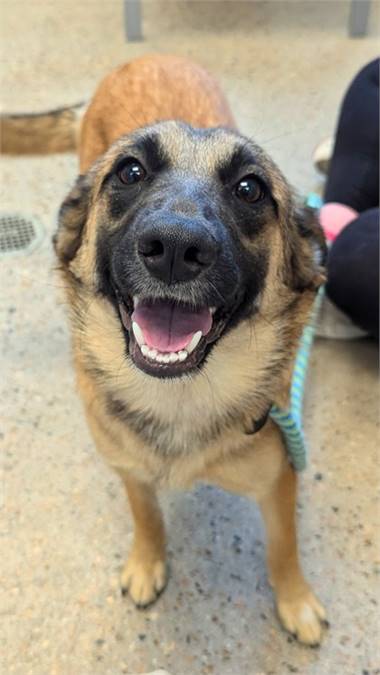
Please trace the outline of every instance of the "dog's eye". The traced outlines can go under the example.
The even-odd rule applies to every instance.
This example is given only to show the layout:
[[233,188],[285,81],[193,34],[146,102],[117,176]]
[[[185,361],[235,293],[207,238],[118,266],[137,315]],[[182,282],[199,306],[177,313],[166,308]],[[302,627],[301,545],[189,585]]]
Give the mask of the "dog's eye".
[[146,176],[146,172],[140,163],[136,160],[130,160],[118,171],[117,175],[121,182],[127,185],[131,185],[142,181]]
[[252,175],[248,175],[238,182],[235,188],[235,192],[238,198],[246,202],[251,204],[257,202],[263,198],[265,193],[263,184],[256,176]]

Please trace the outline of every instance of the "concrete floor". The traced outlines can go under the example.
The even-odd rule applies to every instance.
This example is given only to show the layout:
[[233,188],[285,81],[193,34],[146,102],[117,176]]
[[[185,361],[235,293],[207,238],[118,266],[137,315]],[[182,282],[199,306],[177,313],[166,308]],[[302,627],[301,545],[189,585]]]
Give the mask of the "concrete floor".
[[[131,522],[121,485],[94,450],[74,388],[67,323],[50,244],[57,207],[76,173],[76,158],[70,154],[40,158],[2,158],[1,208],[39,217],[47,233],[42,245],[31,254],[1,260],[1,429],[3,481],[1,538],[3,587],[0,608],[3,626],[0,671],[7,675],[118,675],[165,669],[173,675],[281,675],[289,673],[324,675],[380,673],[380,660],[377,653],[380,555],[376,530],[378,471],[377,349],[367,341],[350,343],[318,341],[313,352],[305,416],[311,452],[309,469],[303,474],[299,508],[302,558],[308,576],[328,608],[331,627],[319,651],[299,646],[279,628],[265,572],[263,530],[254,504],[203,485],[190,493],[162,497],[170,534],[171,581],[165,594],[151,610],[139,613],[119,593],[118,576],[131,539]],[[171,51],[193,56],[215,73],[223,83],[241,127],[267,148],[299,191],[305,192],[320,185],[310,159],[315,142],[333,131],[338,105],[345,87],[358,68],[378,53],[379,3],[373,2],[370,35],[362,40],[347,39],[347,3],[144,2],[144,44],[125,44],[122,26],[122,2],[51,2],[19,0],[1,4],[1,68],[3,109],[19,111],[53,107],[88,98],[100,77],[116,64],[147,51]]]

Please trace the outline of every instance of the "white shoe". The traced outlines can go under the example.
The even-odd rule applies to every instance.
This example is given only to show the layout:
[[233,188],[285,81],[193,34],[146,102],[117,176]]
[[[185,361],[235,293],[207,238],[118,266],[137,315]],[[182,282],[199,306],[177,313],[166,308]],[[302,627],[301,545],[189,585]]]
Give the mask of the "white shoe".
[[356,339],[368,336],[368,334],[360,328],[355,325],[347,315],[343,312],[324,294],[321,308],[318,315],[315,328],[315,335],[318,337],[332,339]]
[[329,137],[320,142],[316,147],[313,153],[313,163],[316,169],[321,173],[327,175],[330,163],[334,148],[334,137]]

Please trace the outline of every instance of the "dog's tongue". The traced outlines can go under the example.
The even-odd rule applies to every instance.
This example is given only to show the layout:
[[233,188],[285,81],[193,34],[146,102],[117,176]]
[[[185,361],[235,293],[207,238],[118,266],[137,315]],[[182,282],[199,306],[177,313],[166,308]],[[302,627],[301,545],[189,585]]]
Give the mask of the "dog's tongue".
[[204,336],[210,331],[212,323],[211,312],[207,307],[194,311],[184,306],[175,305],[168,302],[159,301],[154,303],[140,302],[132,314],[132,320],[138,324],[144,336],[144,341],[147,346],[162,352],[175,352],[185,348],[195,333],[201,331]]

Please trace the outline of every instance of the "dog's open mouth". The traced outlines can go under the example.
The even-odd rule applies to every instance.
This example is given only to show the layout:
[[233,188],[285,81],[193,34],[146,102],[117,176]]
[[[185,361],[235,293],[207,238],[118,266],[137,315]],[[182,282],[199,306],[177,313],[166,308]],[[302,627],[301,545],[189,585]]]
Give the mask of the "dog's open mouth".
[[215,308],[206,306],[195,309],[189,305],[171,301],[144,299],[134,297],[133,303],[127,305],[119,299],[119,307],[122,323],[129,336],[129,353],[135,364],[148,374],[160,377],[176,377],[188,372],[202,363],[210,345],[221,335],[230,315]]

